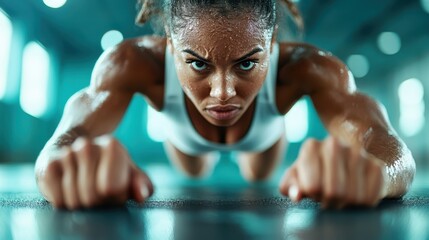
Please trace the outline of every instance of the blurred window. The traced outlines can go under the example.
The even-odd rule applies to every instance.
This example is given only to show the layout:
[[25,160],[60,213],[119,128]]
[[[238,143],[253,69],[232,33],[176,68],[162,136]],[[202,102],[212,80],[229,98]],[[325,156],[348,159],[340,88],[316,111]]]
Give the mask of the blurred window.
[[65,5],[67,1],[65,0],[44,0],[42,1],[46,4],[45,5],[51,8],[59,8]]
[[107,32],[103,35],[103,36],[101,40],[101,45],[103,50],[106,50],[118,44],[123,41],[124,37],[123,37],[122,33],[116,30],[112,30]]
[[425,116],[424,89],[421,81],[415,78],[411,78],[401,83],[398,90],[398,93],[400,101],[400,128],[402,133],[407,137],[411,137],[420,133],[423,128],[425,124]]
[[12,23],[7,15],[0,9],[0,101],[6,96],[7,87],[8,83],[8,75],[9,61],[11,45],[12,33],[13,30]]
[[49,54],[41,44],[34,42],[29,42],[24,49],[23,58],[22,77],[20,95],[20,103],[23,110],[27,113],[37,118],[41,118],[47,113],[48,107],[48,95],[51,61]]

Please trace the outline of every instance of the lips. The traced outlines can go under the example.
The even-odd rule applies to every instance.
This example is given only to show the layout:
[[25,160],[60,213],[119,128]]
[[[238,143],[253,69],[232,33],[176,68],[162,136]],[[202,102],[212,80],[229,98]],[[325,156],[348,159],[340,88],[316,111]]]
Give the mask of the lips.
[[209,115],[215,119],[220,120],[229,120],[235,118],[238,114],[241,108],[239,105],[231,104],[227,105],[210,105],[206,107],[206,110]]

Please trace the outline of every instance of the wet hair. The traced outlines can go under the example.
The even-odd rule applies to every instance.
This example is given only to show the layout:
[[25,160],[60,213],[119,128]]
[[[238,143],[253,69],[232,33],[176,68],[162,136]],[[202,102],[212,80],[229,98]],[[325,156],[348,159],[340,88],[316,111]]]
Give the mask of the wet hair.
[[225,16],[235,16],[236,12],[251,12],[260,19],[267,29],[274,29],[275,24],[279,24],[278,13],[281,7],[287,8],[299,32],[302,33],[304,28],[303,20],[297,7],[293,0],[163,0],[137,0],[138,13],[136,19],[136,24],[143,25],[149,21],[151,17],[157,15],[162,17],[164,25],[166,24],[170,31],[175,32],[176,28],[184,26],[187,19],[197,16],[200,13],[206,13],[201,10],[216,10],[216,13]]

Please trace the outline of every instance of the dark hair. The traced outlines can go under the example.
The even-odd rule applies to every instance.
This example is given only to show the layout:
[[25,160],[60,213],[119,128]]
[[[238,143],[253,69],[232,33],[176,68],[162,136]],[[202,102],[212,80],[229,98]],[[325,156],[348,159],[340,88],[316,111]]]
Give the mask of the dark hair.
[[292,16],[293,20],[297,27],[299,32],[302,32],[304,28],[303,20],[297,7],[293,0],[211,0],[137,0],[138,14],[136,18],[136,24],[141,25],[145,24],[154,15],[162,15],[164,22],[168,24],[172,31],[178,26],[178,20],[186,19],[199,13],[198,10],[208,10],[215,9],[219,13],[227,16],[232,13],[239,11],[249,11],[255,13],[262,20],[264,20],[265,25],[268,29],[274,27],[278,20],[277,15],[278,4],[285,5]]

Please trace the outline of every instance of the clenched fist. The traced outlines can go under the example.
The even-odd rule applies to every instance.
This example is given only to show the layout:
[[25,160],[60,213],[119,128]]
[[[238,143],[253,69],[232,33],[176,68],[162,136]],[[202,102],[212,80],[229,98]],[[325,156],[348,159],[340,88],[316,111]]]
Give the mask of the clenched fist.
[[68,209],[87,208],[105,205],[118,205],[122,204],[129,199],[133,199],[141,203],[153,193],[153,186],[149,178],[133,163],[124,147],[114,138],[106,135],[92,140],[84,138],[79,138],[70,146],[66,146],[44,158],[44,160],[37,162],[35,171],[39,189],[46,199],[56,207],[64,207]]
[[321,142],[312,139],[307,141],[302,147],[297,160],[285,173],[280,183],[280,192],[285,195],[290,197],[293,201],[299,201],[303,198],[309,198],[322,203],[322,207],[337,208],[341,208],[349,206],[374,206],[378,204],[382,198],[386,197],[386,175],[385,164],[379,159],[368,153],[363,149],[345,145],[333,137],[329,137]]

